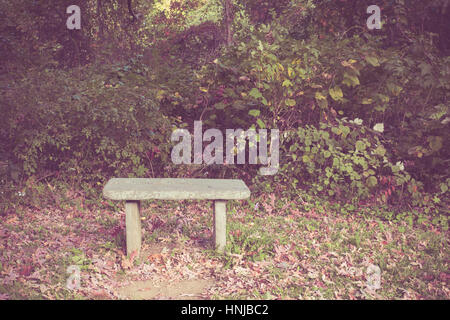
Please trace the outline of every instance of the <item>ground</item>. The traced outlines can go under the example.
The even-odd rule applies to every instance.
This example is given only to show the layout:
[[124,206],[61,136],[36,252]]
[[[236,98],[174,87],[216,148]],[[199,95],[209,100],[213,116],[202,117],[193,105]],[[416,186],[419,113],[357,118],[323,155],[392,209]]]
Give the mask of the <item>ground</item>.
[[[0,217],[0,299],[276,299],[450,299],[449,244],[449,233],[426,222],[410,224],[367,217],[337,214],[327,210],[315,209],[304,210],[305,206],[292,201],[276,200],[273,195],[248,201],[229,202],[227,254],[217,254],[211,248],[212,226],[212,203],[205,201],[156,201],[143,203],[142,224],[144,241],[142,255],[126,258],[125,250],[123,203],[90,203],[79,193],[68,191],[61,195],[54,193],[55,201],[40,208],[35,206],[18,206]],[[67,289],[67,268],[72,265],[79,266],[81,277],[80,288]],[[380,269],[380,284],[374,286],[370,277],[371,268]]]

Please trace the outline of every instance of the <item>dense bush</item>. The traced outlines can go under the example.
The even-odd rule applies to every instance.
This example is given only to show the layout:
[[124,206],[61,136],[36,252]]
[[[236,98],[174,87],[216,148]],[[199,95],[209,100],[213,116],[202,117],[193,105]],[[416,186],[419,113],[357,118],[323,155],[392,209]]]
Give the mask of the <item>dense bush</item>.
[[153,90],[147,86],[147,80],[142,70],[136,70],[132,64],[120,66],[89,66],[77,71],[49,70],[29,72],[26,78],[15,81],[4,92],[1,106],[2,110],[1,127],[2,154],[9,156],[8,161],[11,166],[19,167],[24,175],[30,175],[38,171],[57,170],[80,179],[97,178],[103,179],[112,174],[121,175],[131,174],[141,176],[152,174],[151,170],[159,172],[167,160],[171,129],[169,120],[159,109],[158,101]]
[[448,116],[449,85],[450,81],[448,57],[440,58],[431,43],[420,37],[409,40],[412,46],[395,48],[387,47],[383,39],[368,33],[337,37],[331,34],[313,37],[307,41],[296,39],[290,36],[289,26],[285,25],[283,19],[276,19],[269,25],[262,25],[258,28],[244,25],[248,32],[212,64],[205,65],[201,71],[198,92],[201,97],[197,117],[201,115],[212,127],[226,128],[255,126],[289,130],[311,125],[318,129],[328,119],[343,117],[350,119],[362,119],[368,130],[377,124],[382,124],[384,143],[389,152],[389,161],[393,163],[402,162],[409,173],[429,192],[440,192],[450,174],[448,164],[450,135]]
[[[404,170],[404,165],[400,162],[394,165],[389,161],[387,151],[378,135],[378,133],[363,126],[361,121],[354,121],[336,120],[331,123],[322,122],[319,128],[309,125],[285,133],[282,151],[284,160],[280,172],[284,180],[288,180],[294,190],[300,187],[318,196],[324,196],[342,200],[361,200],[377,195],[385,179],[393,180],[392,188],[389,192],[389,197],[393,191],[397,191],[400,198],[407,182],[412,179]],[[384,194],[382,196],[386,202],[387,198]]]
[[[47,26],[45,20],[33,19],[44,13],[49,20],[54,11],[34,5],[29,18],[23,9],[32,3],[28,0],[21,0],[16,7],[2,3],[5,12],[21,11],[17,21],[7,16],[7,24],[0,28],[0,51],[5,56],[1,71],[0,172],[14,177],[58,171],[87,179],[113,175],[175,175],[219,177],[242,177],[295,195],[305,190],[315,197],[346,201],[377,201],[399,205],[436,205],[448,211],[447,199],[450,185],[450,115],[450,63],[445,28],[449,10],[445,0],[422,1],[381,0],[383,26],[381,30],[367,30],[366,25],[368,1],[297,0],[293,1],[232,1],[233,41],[225,41],[222,31],[230,19],[225,16],[222,1],[134,2],[134,9],[143,14],[140,19],[131,19],[128,10],[116,0],[97,6],[100,2],[87,1],[83,9],[90,21],[81,32],[71,33],[58,28],[65,16],[60,16]],[[191,127],[195,120],[202,120],[205,128],[277,128],[281,130],[282,168],[275,177],[256,177],[256,166],[198,166],[197,171],[180,166],[173,171],[167,170],[170,163],[170,132],[173,126]]]

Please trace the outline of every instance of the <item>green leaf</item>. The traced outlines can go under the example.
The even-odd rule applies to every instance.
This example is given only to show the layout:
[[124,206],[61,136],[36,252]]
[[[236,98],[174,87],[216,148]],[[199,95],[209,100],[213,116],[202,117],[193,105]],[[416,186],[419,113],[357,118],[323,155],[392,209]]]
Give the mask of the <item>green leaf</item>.
[[290,67],[288,67],[288,74],[291,79],[293,78],[295,74],[293,69]]
[[329,93],[332,99],[336,101],[341,100],[343,97],[343,93],[340,87],[338,86],[333,87],[335,88],[330,88],[329,91]]
[[257,88],[253,88],[249,93],[249,95],[255,98],[255,99],[263,97],[261,93]]
[[286,107],[287,106],[294,106],[296,105],[296,101],[292,99],[289,99],[289,98],[285,100]]
[[374,187],[376,186],[378,182],[376,177],[374,176],[370,176],[367,180],[367,185],[370,187]]
[[369,64],[375,67],[376,67],[380,66],[379,62],[377,58],[378,57],[370,56],[366,56],[365,59]]
[[326,98],[322,93],[318,91],[318,92],[315,93],[315,98],[317,101],[321,100],[325,100]]
[[328,107],[328,101],[326,100],[319,100],[318,103],[320,108],[325,109]]
[[433,152],[437,152],[438,151],[442,148],[443,144],[443,141],[442,137],[438,136],[432,136],[428,138],[429,144],[430,147]]
[[234,108],[238,110],[243,110],[245,108],[244,103],[242,100],[235,100],[232,105],[233,107]]
[[360,151],[364,151],[366,148],[366,146],[364,142],[360,140],[359,139],[356,143],[356,150]]
[[261,51],[265,50],[264,49],[263,45],[260,39],[258,42],[258,49]]
[[315,94],[315,98],[320,108],[325,109],[328,107],[328,102],[325,96],[320,92],[316,92]]
[[342,135],[343,133],[344,139],[350,132],[350,128],[347,126],[343,126],[340,128],[342,131]]
[[257,117],[260,115],[260,110],[256,109],[252,109],[247,113],[252,116]]
[[353,124],[354,123],[358,125],[362,125],[363,121],[362,119],[356,118],[353,120]]
[[425,62],[423,62],[419,64],[419,68],[421,69],[421,76],[425,76],[431,74],[432,70],[432,69],[431,65]]
[[261,119],[257,119],[257,123],[258,125],[261,129],[265,129],[266,128],[265,124]]
[[384,156],[386,153],[386,149],[381,145],[379,145],[374,151],[374,153],[380,156]]
[[384,124],[382,123],[377,123],[373,128],[373,130],[378,132],[383,133],[384,131]]
[[388,82],[386,85],[390,92],[396,96],[398,96],[401,92],[403,89],[403,88],[393,83]]
[[214,107],[216,109],[221,110],[225,109],[226,105],[226,104],[222,102],[219,102],[215,104]]
[[344,74],[344,78],[342,82],[344,84],[350,87],[352,87],[356,86],[360,84],[359,78],[357,76],[348,74],[346,71]]
[[285,80],[284,81],[282,85],[284,87],[289,87],[293,85],[291,81],[287,79]]

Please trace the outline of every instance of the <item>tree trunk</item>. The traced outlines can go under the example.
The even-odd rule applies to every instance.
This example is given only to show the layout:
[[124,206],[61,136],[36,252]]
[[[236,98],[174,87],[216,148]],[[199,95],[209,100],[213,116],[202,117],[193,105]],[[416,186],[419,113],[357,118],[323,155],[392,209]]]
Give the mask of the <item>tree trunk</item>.
[[232,0],[224,0],[224,17],[226,36],[226,45],[229,46],[232,44],[233,40],[233,32],[232,27],[234,15],[233,5]]

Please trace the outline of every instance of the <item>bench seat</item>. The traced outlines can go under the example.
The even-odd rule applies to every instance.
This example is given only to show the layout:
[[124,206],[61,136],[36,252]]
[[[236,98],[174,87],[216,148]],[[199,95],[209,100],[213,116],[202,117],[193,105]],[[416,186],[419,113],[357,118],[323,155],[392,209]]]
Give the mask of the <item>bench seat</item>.
[[140,214],[141,200],[149,200],[153,199],[168,200],[182,200],[186,199],[197,200],[214,200],[214,232],[215,246],[218,251],[224,251],[226,244],[226,200],[236,200],[250,198],[250,191],[242,180],[230,179],[195,179],[173,178],[113,178],[107,182],[103,190],[103,194],[105,198],[113,200],[125,200],[127,254],[130,255],[134,252],[140,253],[142,237],[141,234],[141,223]]
[[183,200],[187,199],[202,200],[234,200],[245,199],[250,196],[250,191],[242,180],[230,179],[194,179],[172,178],[113,178],[105,185],[103,193],[106,198],[113,200],[148,200],[152,199],[169,200]]

